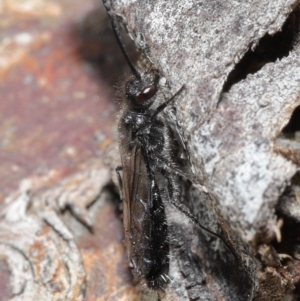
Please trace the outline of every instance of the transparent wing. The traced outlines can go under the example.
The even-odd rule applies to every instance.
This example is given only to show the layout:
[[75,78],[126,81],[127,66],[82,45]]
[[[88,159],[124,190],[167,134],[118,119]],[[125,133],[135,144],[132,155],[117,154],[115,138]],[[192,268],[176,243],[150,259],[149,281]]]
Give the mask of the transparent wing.
[[145,250],[148,248],[149,236],[148,230],[151,223],[149,209],[149,191],[150,187],[146,165],[146,163],[143,156],[141,146],[135,145],[131,150],[126,152],[122,151],[121,157],[123,169],[123,201],[125,237],[125,242],[129,259],[134,268],[134,274],[139,277],[145,274],[143,261]]

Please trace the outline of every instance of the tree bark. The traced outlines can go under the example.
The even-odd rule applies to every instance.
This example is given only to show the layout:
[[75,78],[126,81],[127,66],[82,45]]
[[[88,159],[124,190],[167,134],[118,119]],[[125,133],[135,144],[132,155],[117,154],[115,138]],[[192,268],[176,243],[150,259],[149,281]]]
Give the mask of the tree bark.
[[[299,162],[291,157],[299,156],[299,143],[287,143],[287,137],[279,139],[293,112],[300,103],[299,42],[299,1],[182,1],[178,3],[162,1],[128,1],[111,1],[112,10],[124,24],[129,34],[165,80],[161,86],[162,94],[172,96],[182,85],[186,87],[174,105],[177,110],[177,120],[180,125],[195,176],[199,178],[200,190],[190,190],[183,201],[200,221],[211,229],[219,229],[220,233],[226,234],[228,241],[235,250],[234,259],[227,254],[222,244],[216,245],[210,242],[200,242],[203,236],[194,229],[186,233],[178,219],[172,219],[180,250],[174,251],[180,275],[174,273],[173,292],[177,286],[186,293],[184,298],[178,296],[178,300],[196,299],[205,300],[278,300],[293,289],[299,278],[296,241],[292,244],[294,252],[283,246],[285,232],[281,232],[282,221],[287,227],[292,217],[282,210],[282,204],[294,176],[299,170]],[[281,256],[280,251],[292,256]],[[300,183],[293,181],[293,187]],[[181,278],[185,284],[176,281]]]
[[298,300],[296,287],[299,283],[300,275],[298,234],[300,216],[299,203],[300,195],[299,190],[300,143],[296,140],[299,127],[296,108],[300,105],[300,85],[299,0],[253,1],[151,1],[117,0],[110,2],[111,9],[142,51],[145,59],[160,71],[160,102],[172,95],[184,85],[184,90],[165,114],[170,122],[176,118],[185,144],[196,181],[192,185],[182,183],[182,204],[204,225],[223,237],[230,249],[221,241],[200,230],[172,206],[167,206],[171,243],[170,284],[162,293],[151,292],[132,280],[122,243],[122,228],[114,200],[118,198],[115,194],[111,179],[117,182],[112,170],[120,162],[115,146],[111,147],[102,163],[92,159],[79,172],[55,184],[45,178],[31,177],[21,183],[19,190],[5,199],[0,222],[0,278],[9,277],[10,289],[4,295],[11,300],[161,300],[228,300],[232,301],[251,300]]

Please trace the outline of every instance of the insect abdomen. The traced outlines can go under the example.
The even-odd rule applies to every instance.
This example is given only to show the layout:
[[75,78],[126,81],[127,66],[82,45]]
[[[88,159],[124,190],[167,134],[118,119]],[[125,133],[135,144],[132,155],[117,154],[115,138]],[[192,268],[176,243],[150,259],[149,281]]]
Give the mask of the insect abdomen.
[[160,192],[155,180],[153,180],[151,185],[152,199],[153,200],[152,204],[149,204],[149,228],[147,232],[148,248],[146,246],[143,260],[145,265],[145,278],[149,287],[151,288],[158,289],[162,288],[162,286],[168,282],[169,266],[169,253],[168,228],[165,211]]

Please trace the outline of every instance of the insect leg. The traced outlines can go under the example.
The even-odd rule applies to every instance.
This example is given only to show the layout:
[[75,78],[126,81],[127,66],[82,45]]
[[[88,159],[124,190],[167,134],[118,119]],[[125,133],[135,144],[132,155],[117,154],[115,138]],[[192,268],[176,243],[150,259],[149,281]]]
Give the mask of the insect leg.
[[154,112],[152,116],[151,115],[151,120],[152,120],[159,114],[168,106],[171,101],[173,101],[176,96],[180,94],[185,87],[184,84],[173,96],[162,104],[157,107]]
[[118,181],[119,187],[120,198],[123,200],[123,182],[120,172],[121,171],[123,170],[123,166],[119,165],[120,166],[117,166],[115,170],[117,174]]
[[238,259],[234,249],[228,244],[222,236],[212,231],[206,227],[201,224],[191,213],[183,208],[182,205],[177,203],[175,194],[176,188],[171,176],[169,172],[162,168],[160,171],[162,175],[166,178],[168,183],[169,201],[173,206],[183,214],[191,221],[197,226],[201,229],[205,231],[212,236],[213,236],[221,240],[229,251],[230,251],[235,258]]
[[183,177],[184,178],[189,180],[193,183],[197,183],[198,181],[198,180],[194,175],[188,174],[187,174],[181,170],[172,162],[164,158],[164,157],[157,154],[156,153],[156,157],[158,161],[162,164],[165,169],[171,170],[176,174]]
[[[175,135],[175,139],[179,142],[179,144],[181,147],[186,158],[190,161],[190,157],[185,144],[184,141],[184,140],[179,130],[179,125],[176,118],[176,114],[172,111],[174,110],[170,110],[168,113],[168,115],[170,119],[171,120],[173,125],[170,129],[173,133]],[[176,109],[175,107],[174,109]]]

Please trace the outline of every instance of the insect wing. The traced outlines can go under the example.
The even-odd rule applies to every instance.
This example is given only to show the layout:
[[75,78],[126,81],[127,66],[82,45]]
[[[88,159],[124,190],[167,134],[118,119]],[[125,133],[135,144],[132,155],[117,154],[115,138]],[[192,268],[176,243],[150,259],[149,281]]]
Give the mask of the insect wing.
[[145,251],[148,246],[148,242],[147,238],[150,220],[149,211],[149,185],[146,165],[142,154],[142,150],[140,146],[136,145],[130,150],[125,153],[123,149],[121,160],[122,158],[123,174],[123,200],[125,239],[125,243],[129,259],[134,268],[133,272],[138,278],[146,273],[143,260]]

